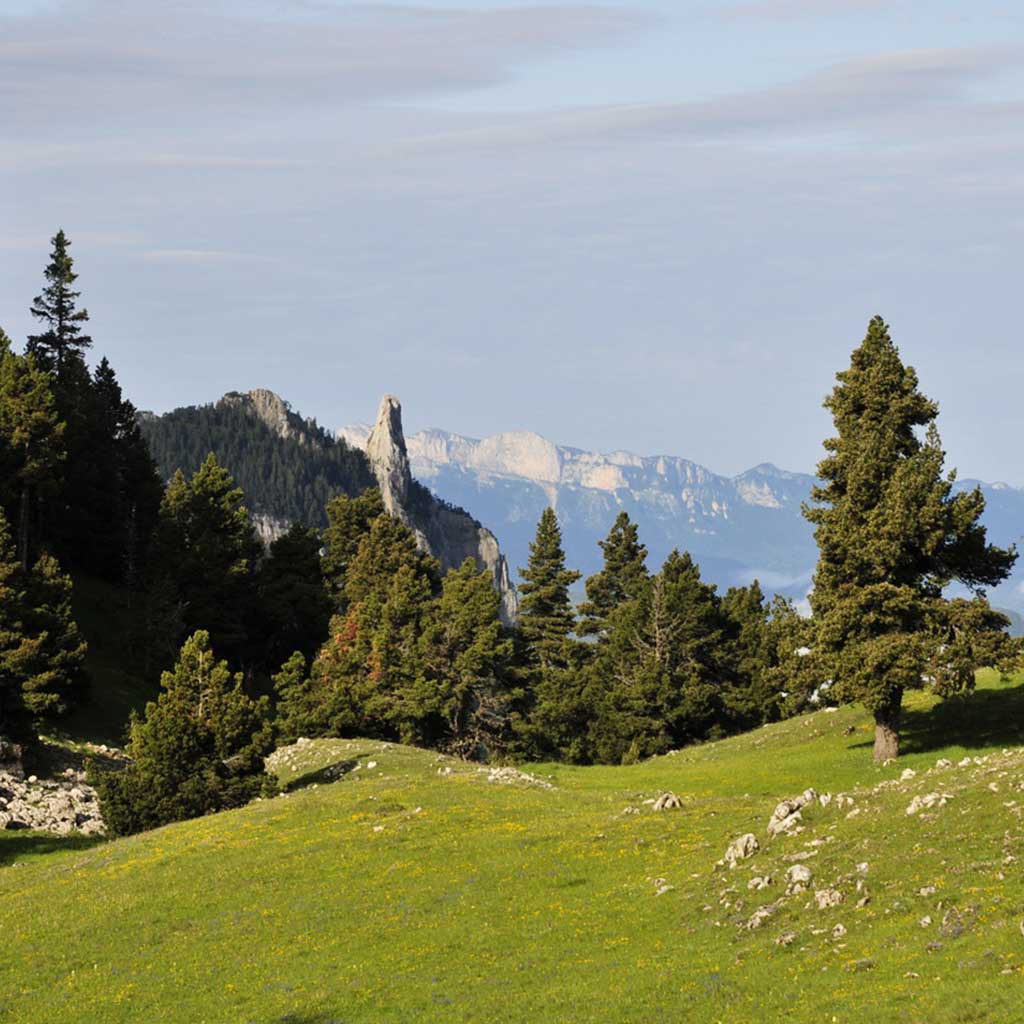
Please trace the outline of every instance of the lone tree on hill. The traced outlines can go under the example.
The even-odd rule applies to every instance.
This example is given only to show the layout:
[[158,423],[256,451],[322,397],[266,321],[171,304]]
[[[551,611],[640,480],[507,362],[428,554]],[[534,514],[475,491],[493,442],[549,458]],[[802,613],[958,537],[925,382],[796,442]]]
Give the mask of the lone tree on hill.
[[[897,756],[903,691],[929,684],[943,695],[972,687],[975,669],[1009,654],[1005,617],[989,608],[982,589],[1007,578],[1017,554],[988,544],[980,521],[985,503],[980,490],[952,494],[955,473],[943,476],[944,453],[934,424],[939,408],[919,391],[916,372],[903,364],[883,320],[876,316],[824,406],[832,413],[838,436],[824,442],[828,453],[817,469],[823,483],[811,492],[815,504],[804,508],[804,516],[815,525],[819,556],[811,600],[815,626],[815,652],[833,679],[833,695],[845,701],[862,701],[876,720],[874,759],[881,761]],[[975,592],[972,602],[944,600],[942,590],[956,580]]]
[[63,371],[70,357],[81,357],[92,344],[92,338],[82,333],[82,325],[89,320],[87,309],[76,310],[76,301],[81,294],[71,289],[78,276],[73,269],[73,260],[68,251],[70,243],[62,228],[52,239],[51,261],[44,272],[47,284],[42,293],[34,299],[30,311],[33,317],[41,321],[46,328],[41,334],[28,337],[26,353],[33,355],[42,367],[53,372],[59,380],[63,378]]

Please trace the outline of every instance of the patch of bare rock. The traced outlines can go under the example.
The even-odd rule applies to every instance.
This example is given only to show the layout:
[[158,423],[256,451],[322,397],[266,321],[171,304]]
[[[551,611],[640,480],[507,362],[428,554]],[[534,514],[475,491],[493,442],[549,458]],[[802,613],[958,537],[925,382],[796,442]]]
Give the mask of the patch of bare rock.
[[105,831],[95,790],[86,783],[86,774],[68,767],[58,779],[39,779],[34,774],[24,778],[20,772],[0,772],[0,828],[11,830],[40,830],[62,835],[78,832],[85,835],[102,835]]

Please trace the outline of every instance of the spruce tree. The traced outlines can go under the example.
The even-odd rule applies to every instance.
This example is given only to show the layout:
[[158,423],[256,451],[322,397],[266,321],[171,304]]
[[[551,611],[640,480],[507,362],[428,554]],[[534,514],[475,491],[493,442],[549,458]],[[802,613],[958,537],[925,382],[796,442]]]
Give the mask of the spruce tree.
[[349,567],[357,555],[362,538],[369,532],[371,524],[385,512],[379,489],[367,490],[356,498],[343,495],[336,496],[326,506],[328,525],[322,533],[324,552],[321,564],[324,580],[337,612],[343,612],[346,606],[345,587]]
[[82,326],[90,319],[86,309],[76,309],[76,301],[81,295],[72,288],[77,278],[69,251],[70,241],[61,228],[51,241],[52,247],[50,261],[44,272],[47,283],[42,293],[34,299],[30,312],[46,328],[39,334],[28,337],[27,353],[35,356],[41,367],[54,373],[58,380],[63,380],[69,363],[76,359],[81,360],[84,353],[92,344],[92,339],[82,332]]
[[588,578],[585,584],[587,599],[579,608],[581,619],[579,630],[580,635],[602,638],[607,634],[609,617],[621,604],[637,595],[647,577],[645,562],[648,549],[639,541],[637,526],[631,521],[627,512],[622,511],[618,515],[606,539],[598,543],[604,554],[604,565],[600,572]]
[[64,425],[59,419],[48,375],[38,368],[31,357],[23,357],[3,347],[0,351],[0,505],[13,523],[17,523],[17,550],[23,569],[27,570],[38,551],[39,508],[44,499],[51,498],[58,490],[62,463],[65,458]]
[[276,670],[289,655],[297,651],[309,660],[326,638],[331,614],[331,603],[321,577],[320,538],[318,532],[294,523],[287,532],[272,542],[265,558],[260,562],[256,579],[259,606],[260,632],[264,639],[262,661],[268,668]]
[[419,639],[424,670],[403,702],[403,713],[411,711],[435,733],[432,740],[458,756],[486,760],[506,747],[510,716],[508,667],[512,656],[512,642],[506,637],[500,616],[500,599],[486,571],[482,573],[473,558],[467,558],[461,566],[444,576],[442,592]]
[[522,580],[519,625],[531,662],[543,671],[566,667],[569,660],[569,643],[576,624],[576,618],[569,595],[569,588],[582,577],[580,573],[566,568],[560,527],[554,509],[549,507],[542,513],[534,540],[530,543],[528,566],[519,570]]
[[208,631],[216,648],[238,663],[251,653],[249,645],[255,602],[255,567],[262,550],[243,502],[243,494],[212,453],[190,480],[177,472],[165,492],[154,542],[157,582],[169,603],[179,604],[185,632]]
[[24,621],[25,629],[37,641],[34,654],[28,663],[23,685],[24,706],[37,722],[41,719],[61,716],[82,700],[86,687],[85,658],[88,648],[74,619],[72,607],[72,582],[52,555],[44,554],[39,559],[26,579]]
[[587,702],[591,707],[590,743],[593,758],[606,762],[630,761],[711,736],[725,734],[732,725],[726,704],[731,672],[728,645],[729,625],[714,587],[702,581],[699,569],[688,553],[671,552],[659,573],[647,580],[636,598],[623,604],[611,615],[608,636],[588,670]]
[[[811,600],[816,628],[816,653],[834,682],[832,693],[841,700],[862,702],[874,716],[876,727],[874,756],[881,761],[898,755],[901,705],[905,690],[921,687],[930,667],[942,663],[942,651],[954,626],[942,589],[955,580],[977,591],[1006,579],[1017,553],[988,545],[981,519],[985,502],[980,490],[952,494],[955,475],[943,476],[944,455],[935,426],[938,406],[920,392],[916,372],[903,364],[884,321],[876,316],[825,404],[832,415],[838,435],[824,442],[828,453],[817,469],[822,481],[804,515],[815,525],[819,556]],[[976,662],[966,642],[960,647],[972,671],[960,671],[957,686],[971,686]],[[962,630],[977,631],[962,614],[957,616]]]
[[263,758],[273,750],[274,742],[268,698],[253,700],[245,695],[242,674],[231,674],[225,661],[216,661],[208,633],[201,630],[185,641],[174,669],[162,674],[162,691],[155,702],[147,704],[143,718],[133,718],[126,752],[130,759],[128,768],[94,776],[107,826],[116,835],[125,835],[244,804],[259,794],[273,792],[276,786],[264,769]]
[[31,636],[25,627],[24,616],[26,607],[25,576],[18,558],[6,519],[0,509],[0,739],[26,740],[32,736],[31,716],[26,707],[23,688],[24,680],[30,676],[32,664],[36,663],[40,642],[38,637]]

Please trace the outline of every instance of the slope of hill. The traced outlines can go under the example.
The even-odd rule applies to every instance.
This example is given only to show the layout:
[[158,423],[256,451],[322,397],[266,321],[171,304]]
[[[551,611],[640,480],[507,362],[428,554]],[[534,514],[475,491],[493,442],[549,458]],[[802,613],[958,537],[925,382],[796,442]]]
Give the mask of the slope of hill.
[[[520,1022],[905,1021],[909,1024],[1001,1024],[1018,1018],[1024,971],[1024,791],[1024,679],[1007,686],[988,678],[973,697],[937,705],[917,694],[907,715],[907,757],[884,769],[870,765],[870,723],[860,710],[825,711],[627,768],[544,766],[494,771],[414,749],[366,741],[308,741],[274,755],[288,795],[124,840],[93,844],[25,834],[0,834],[0,922],[7,952],[0,967],[0,1018],[13,1024],[160,1022]],[[807,804],[796,830],[771,839],[765,827],[778,801],[812,787],[833,799]],[[754,833],[760,849],[732,870],[716,865],[733,839]],[[658,813],[649,802],[668,789],[681,796],[682,808]],[[807,891],[786,893],[795,867],[811,872]]]
[[[789,472],[767,463],[734,477],[721,476],[689,460],[673,456],[639,456],[626,452],[601,454],[555,444],[536,434],[525,432],[506,433],[479,440],[431,428],[406,438],[413,473],[441,496],[467,508],[499,536],[512,566],[524,566],[535,525],[545,506],[554,505],[559,513],[569,563],[588,575],[600,568],[601,554],[596,542],[605,536],[617,513],[624,508],[638,524],[655,566],[675,547],[689,550],[700,563],[705,577],[724,588],[759,578],[765,589],[801,599],[808,591],[817,553],[810,525],[801,517],[801,504],[808,499],[814,478],[808,474]],[[1003,545],[1019,541],[1024,532],[1024,491],[1002,484],[982,484],[988,504],[985,520],[993,540]],[[1024,611],[1024,569],[1021,565],[1015,578],[992,594],[994,603]],[[358,424],[338,431],[353,447],[364,447],[369,428]],[[959,487],[973,487],[978,481],[963,481]]]

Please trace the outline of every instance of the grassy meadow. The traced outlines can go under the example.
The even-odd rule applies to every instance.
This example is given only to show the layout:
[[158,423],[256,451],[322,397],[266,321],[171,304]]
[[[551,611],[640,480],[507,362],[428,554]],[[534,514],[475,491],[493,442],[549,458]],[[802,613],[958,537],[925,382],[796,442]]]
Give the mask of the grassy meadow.
[[[1024,1019],[1024,676],[1005,683],[987,674],[975,695],[938,705],[924,694],[910,698],[901,763],[877,769],[871,762],[872,726],[859,708],[825,711],[628,767],[525,766],[532,779],[491,780],[489,770],[424,751],[373,741],[325,740],[300,745],[275,758],[286,794],[242,809],[111,842],[0,832],[0,1023],[147,1022],[194,1024],[342,1024],[400,1022],[845,1022],[1000,1024]],[[853,806],[805,807],[802,833],[769,840],[765,826],[778,800],[809,788],[853,797]],[[731,839],[754,831],[762,849],[734,870],[716,867]],[[809,892],[784,898],[786,868],[800,861],[814,872]],[[912,797],[937,792],[947,796],[946,805],[907,815]],[[655,812],[647,802],[668,789],[682,797],[683,809]],[[818,910],[814,893],[829,888],[843,895],[839,906]],[[746,927],[756,909],[776,905],[760,928]],[[772,877],[766,889],[747,889],[752,876]]]

